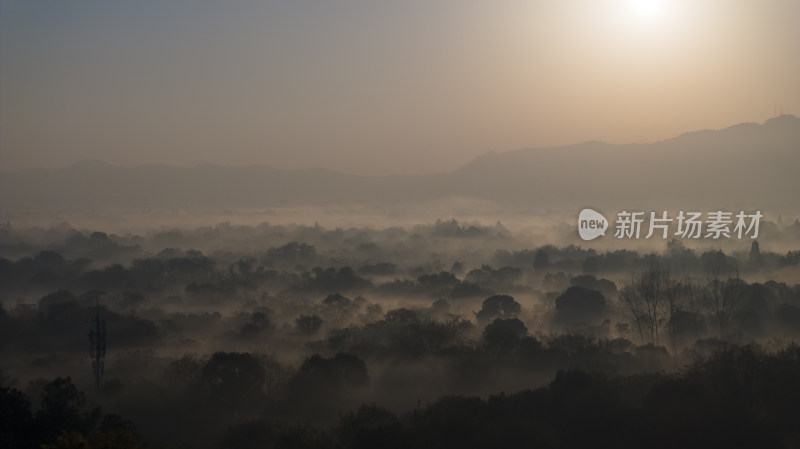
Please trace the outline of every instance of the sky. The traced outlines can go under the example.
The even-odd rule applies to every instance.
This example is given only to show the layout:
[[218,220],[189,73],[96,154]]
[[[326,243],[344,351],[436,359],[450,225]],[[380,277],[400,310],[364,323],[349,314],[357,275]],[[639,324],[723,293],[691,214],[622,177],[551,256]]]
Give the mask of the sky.
[[63,167],[80,160],[97,159],[120,165],[165,164],[188,167],[207,162],[228,166],[261,165],[284,169],[321,168],[365,175],[414,174],[451,171],[484,153],[598,140],[614,143],[659,141],[692,130],[721,128],[743,122],[762,122],[779,112],[800,114],[800,2],[792,0],[572,0],[564,1],[504,0],[468,2],[462,0],[340,1],[70,0],[0,0],[0,170]]

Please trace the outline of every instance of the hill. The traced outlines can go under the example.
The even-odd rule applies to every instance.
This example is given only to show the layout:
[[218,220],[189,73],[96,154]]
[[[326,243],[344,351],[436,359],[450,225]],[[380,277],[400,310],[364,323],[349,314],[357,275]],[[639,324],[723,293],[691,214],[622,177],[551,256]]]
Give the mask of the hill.
[[96,161],[82,161],[62,169],[35,169],[0,173],[0,208],[6,211],[79,210],[130,210],[176,208],[234,209],[239,208],[345,204],[380,205],[460,198],[474,198],[514,208],[538,209],[545,208],[573,209],[587,205],[611,208],[770,208],[800,211],[800,176],[800,119],[786,114],[760,124],[746,123],[719,130],[694,131],[669,140],[653,143],[617,145],[599,142],[485,154],[450,174],[368,177],[342,174],[325,170],[279,170],[261,166],[228,167],[206,164],[188,168],[154,165],[123,167]]

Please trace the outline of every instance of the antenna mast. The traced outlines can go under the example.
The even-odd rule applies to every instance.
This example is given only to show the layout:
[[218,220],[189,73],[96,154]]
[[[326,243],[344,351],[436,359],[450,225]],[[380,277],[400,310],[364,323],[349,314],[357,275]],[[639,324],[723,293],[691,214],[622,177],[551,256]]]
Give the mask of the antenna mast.
[[99,296],[96,303],[96,313],[94,318],[90,320],[89,336],[90,342],[90,355],[92,359],[92,369],[95,377],[97,390],[99,390],[102,382],[102,376],[104,372],[104,358],[106,351],[106,333],[105,320],[101,318],[100,311]]

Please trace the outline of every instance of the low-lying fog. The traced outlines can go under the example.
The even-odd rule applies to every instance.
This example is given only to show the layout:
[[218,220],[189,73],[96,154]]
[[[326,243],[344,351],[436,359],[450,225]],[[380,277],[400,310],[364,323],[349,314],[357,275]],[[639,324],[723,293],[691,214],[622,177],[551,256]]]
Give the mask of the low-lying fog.
[[[85,223],[32,226],[8,223],[0,229],[0,365],[3,383],[26,393],[36,410],[39,397],[54,377],[70,377],[91,403],[130,419],[147,439],[168,444],[209,445],[235,425],[262,418],[327,427],[361,404],[373,404],[396,413],[411,412],[449,395],[486,396],[548,386],[559,369],[577,368],[614,375],[660,372],[671,373],[734,344],[756,343],[768,353],[786,349],[800,334],[800,224],[787,219],[762,222],[760,238],[688,244],[686,240],[619,240],[608,238],[580,243],[571,217],[523,221],[522,214],[497,223],[471,219],[413,223],[401,214],[382,220],[349,212],[346,219],[299,209],[295,215],[280,212],[286,222],[246,223],[264,215],[244,212],[231,215],[235,220],[211,226],[197,226],[181,210],[170,213],[181,226],[147,229],[146,216],[107,217],[108,228],[87,228]],[[107,351],[101,387],[96,390],[89,355],[89,323],[98,311],[107,324]]]

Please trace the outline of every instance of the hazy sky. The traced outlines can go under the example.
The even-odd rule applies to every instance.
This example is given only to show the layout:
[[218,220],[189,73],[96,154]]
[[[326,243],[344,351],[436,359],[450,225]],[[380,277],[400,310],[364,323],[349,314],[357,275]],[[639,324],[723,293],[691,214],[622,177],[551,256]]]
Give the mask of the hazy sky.
[[723,127],[746,121],[764,122],[782,103],[784,112],[800,113],[800,2],[795,0],[507,1],[420,0],[382,1],[289,0],[285,1],[96,0],[0,0],[0,170],[64,166],[81,159],[99,159],[123,165],[158,163],[187,166],[210,162],[226,165],[262,164],[279,168],[323,167],[360,174],[427,173],[452,170],[485,152],[600,140],[618,143],[662,140],[690,130]]

